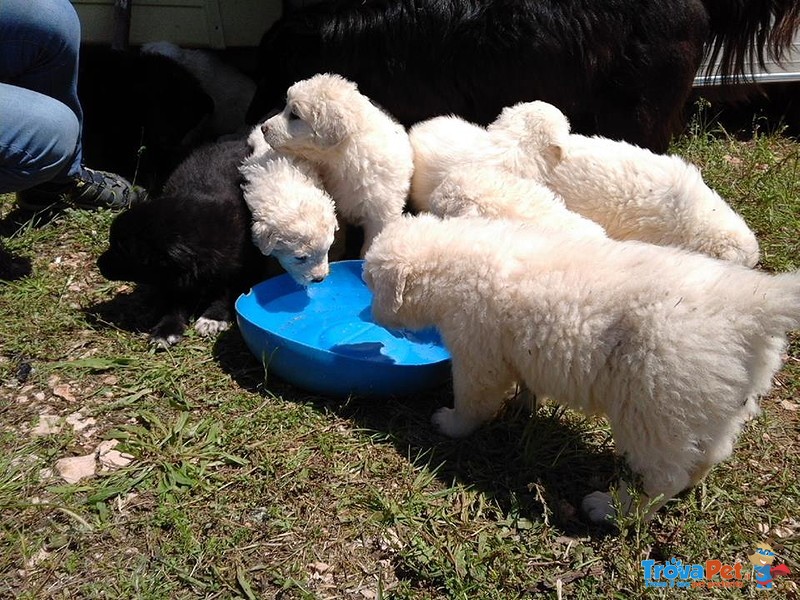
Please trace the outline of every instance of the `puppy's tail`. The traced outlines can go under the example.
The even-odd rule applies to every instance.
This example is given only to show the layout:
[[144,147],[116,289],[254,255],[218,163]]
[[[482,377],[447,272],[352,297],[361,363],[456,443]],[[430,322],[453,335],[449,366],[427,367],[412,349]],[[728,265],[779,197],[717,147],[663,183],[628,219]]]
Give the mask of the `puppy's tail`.
[[774,375],[781,367],[786,349],[788,331],[800,329],[800,271],[775,275],[769,275],[755,271],[750,271],[755,277],[753,287],[738,287],[739,292],[745,292],[739,299],[747,303],[748,307],[740,306],[747,314],[737,327],[739,339],[745,343],[746,369],[750,381],[742,415],[748,419],[759,412],[757,398],[768,393],[772,387]]
[[[800,329],[800,271],[778,274],[771,277],[770,285],[763,291],[765,315],[772,323],[771,330],[776,333],[780,331],[784,333],[791,330]],[[758,288],[755,293],[759,292]]]

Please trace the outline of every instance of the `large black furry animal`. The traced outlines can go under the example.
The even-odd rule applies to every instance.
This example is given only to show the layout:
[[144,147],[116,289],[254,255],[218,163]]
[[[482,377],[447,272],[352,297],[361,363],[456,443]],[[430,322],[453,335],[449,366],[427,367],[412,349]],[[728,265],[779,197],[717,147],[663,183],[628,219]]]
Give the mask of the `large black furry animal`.
[[163,316],[151,332],[152,340],[163,347],[178,342],[192,315],[201,315],[194,326],[203,334],[213,334],[227,327],[231,319],[233,302],[237,295],[265,277],[267,260],[251,242],[251,216],[242,196],[238,166],[249,151],[246,140],[217,143],[199,148],[183,161],[168,179],[160,195],[119,214],[111,224],[108,249],[97,259],[98,268],[105,278],[152,286],[162,304],[160,310]]
[[335,72],[356,82],[361,90],[407,126],[433,116],[452,113],[482,125],[492,121],[504,106],[537,99],[555,104],[570,118],[574,131],[625,140],[659,152],[666,150],[671,135],[681,127],[681,111],[705,53],[720,62],[722,74],[735,75],[767,54],[779,58],[800,22],[800,3],[796,0],[332,0],[287,13],[264,34],[259,48],[259,86],[247,116],[252,123],[282,105],[289,85],[319,72]]
[[170,58],[158,55],[116,51],[104,47],[84,45],[81,49],[78,93],[84,110],[83,153],[85,162],[93,167],[118,173],[150,190],[157,189],[191,150],[211,140],[197,135],[214,110],[213,99],[203,90],[201,82]]

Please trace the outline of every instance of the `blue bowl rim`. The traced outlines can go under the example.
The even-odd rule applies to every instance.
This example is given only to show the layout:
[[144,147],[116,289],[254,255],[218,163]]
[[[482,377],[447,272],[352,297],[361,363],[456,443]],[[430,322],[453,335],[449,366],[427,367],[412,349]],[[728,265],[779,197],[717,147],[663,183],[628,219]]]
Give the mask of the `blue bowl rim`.
[[[374,362],[353,356],[337,353],[327,349],[283,336],[273,331],[264,328],[244,316],[240,310],[240,302],[244,302],[253,293],[255,288],[274,281],[279,278],[292,278],[288,273],[283,273],[253,285],[250,290],[239,295],[235,303],[235,310],[237,317],[244,320],[251,326],[263,332],[269,336],[273,336],[283,342],[292,344],[305,349],[328,356],[343,357],[356,362],[374,365]],[[452,361],[449,351],[443,343],[438,345],[449,355],[437,361],[417,364],[402,364],[394,363],[392,368],[411,369],[417,369],[438,366]],[[350,266],[356,264],[364,264],[363,258],[330,262],[331,270],[336,265]],[[398,331],[394,329],[383,328],[389,331]],[[380,327],[384,327],[376,323]]]

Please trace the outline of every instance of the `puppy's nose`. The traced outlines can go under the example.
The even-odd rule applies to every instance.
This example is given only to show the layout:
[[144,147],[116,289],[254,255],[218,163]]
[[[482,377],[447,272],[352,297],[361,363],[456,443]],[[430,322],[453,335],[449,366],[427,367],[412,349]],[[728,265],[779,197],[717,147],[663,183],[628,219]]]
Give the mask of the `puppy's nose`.
[[321,283],[326,278],[323,276],[316,276],[311,279],[312,284],[313,283]]
[[269,129],[269,127],[267,123],[265,121],[261,126],[261,128],[262,134],[266,135],[268,133]]

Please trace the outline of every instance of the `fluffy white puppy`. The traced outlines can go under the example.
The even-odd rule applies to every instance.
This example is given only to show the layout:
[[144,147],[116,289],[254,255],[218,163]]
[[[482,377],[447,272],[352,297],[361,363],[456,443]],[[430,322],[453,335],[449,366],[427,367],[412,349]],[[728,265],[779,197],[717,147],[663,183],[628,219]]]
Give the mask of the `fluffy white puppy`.
[[568,208],[602,225],[610,237],[621,240],[639,240],[661,245],[677,246],[752,267],[759,261],[758,241],[745,222],[719,195],[705,184],[698,168],[678,156],[660,155],[633,145],[604,138],[570,134],[568,120],[556,107],[537,100],[507,108],[487,129],[494,143],[509,149],[506,167],[523,176],[530,177],[544,183],[563,198]]
[[492,144],[485,129],[456,116],[441,116],[418,123],[410,128],[408,134],[413,150],[414,169],[411,181],[410,194],[411,206],[418,211],[429,211],[430,196],[449,174],[457,169],[466,170],[475,166],[501,166],[501,158],[496,156],[497,150]]
[[[578,239],[551,231],[541,235],[529,224],[470,218],[441,220],[429,214],[393,222],[375,241],[366,257],[364,279],[374,293],[372,312],[377,321],[391,327],[416,329],[436,325],[451,353],[455,406],[437,411],[432,420],[447,436],[466,436],[500,410],[511,381],[523,381],[532,392],[588,413],[602,413],[609,419],[617,449],[642,478],[644,493],[656,502],[653,511],[683,489],[699,481],[712,466],[728,457],[744,421],[758,412],[757,398],[769,391],[786,345],[786,332],[800,325],[800,272],[772,275],[676,248],[598,238]],[[593,521],[601,521],[614,511],[609,495],[597,491],[584,499],[583,507]]]
[[450,217],[469,216],[524,221],[537,225],[537,231],[552,229],[571,232],[576,235],[605,237],[605,232],[600,225],[566,208],[564,201],[545,186],[533,180],[522,178],[500,169],[475,167],[471,168],[458,168],[450,172],[429,196],[428,211],[440,217]]
[[280,155],[266,143],[260,128],[256,127],[249,136],[248,141],[253,152],[243,162],[240,168],[244,198],[252,214],[252,236],[255,244],[263,254],[275,256],[283,267],[298,284],[305,285],[322,281],[329,272],[328,254],[338,227],[333,201],[323,188],[321,180],[312,166],[301,160]]
[[405,129],[358,91],[355,84],[337,75],[319,74],[293,85],[288,89],[286,105],[283,112],[266,121],[262,127],[267,142],[278,151],[310,161],[318,167],[326,189],[334,199],[339,216],[347,222],[364,228],[363,254],[379,231],[388,223],[401,216],[407,199],[413,167],[412,149]]

